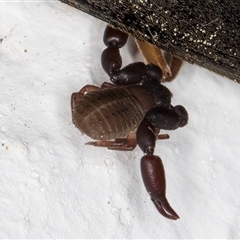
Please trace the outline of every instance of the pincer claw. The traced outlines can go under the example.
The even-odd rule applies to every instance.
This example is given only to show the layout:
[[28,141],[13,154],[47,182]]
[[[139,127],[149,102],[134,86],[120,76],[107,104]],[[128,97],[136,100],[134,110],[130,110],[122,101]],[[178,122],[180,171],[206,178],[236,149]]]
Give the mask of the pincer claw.
[[147,191],[151,197],[151,199],[159,212],[161,214],[165,217],[170,219],[173,220],[177,220],[179,217],[175,211],[172,208],[168,202],[165,195],[166,189],[166,185],[164,168],[161,160],[160,157],[153,155],[145,155],[141,160],[141,170],[143,181]]
[[151,199],[153,202],[155,206],[161,215],[163,215],[163,216],[172,220],[176,220],[180,218],[177,214],[172,208],[168,202],[168,201],[165,196],[160,199],[162,200],[156,200],[152,198]]

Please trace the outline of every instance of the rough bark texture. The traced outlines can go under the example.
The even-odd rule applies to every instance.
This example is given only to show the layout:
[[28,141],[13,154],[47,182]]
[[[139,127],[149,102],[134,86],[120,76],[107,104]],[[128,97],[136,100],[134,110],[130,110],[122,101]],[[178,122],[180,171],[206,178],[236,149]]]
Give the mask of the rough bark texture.
[[67,4],[83,11],[110,24],[114,27],[128,33],[141,40],[146,41],[159,47],[175,55],[188,62],[199,65],[229,78],[240,83],[240,0],[206,0],[202,1],[196,0],[102,0],[59,0]]

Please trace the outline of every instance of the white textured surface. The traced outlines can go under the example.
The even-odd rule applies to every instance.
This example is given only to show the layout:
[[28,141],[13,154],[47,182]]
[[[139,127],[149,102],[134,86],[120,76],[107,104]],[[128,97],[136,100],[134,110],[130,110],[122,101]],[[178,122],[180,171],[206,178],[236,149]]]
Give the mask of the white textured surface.
[[[0,2],[0,47],[0,145],[0,238],[240,238],[240,232],[240,148],[240,85],[227,80],[198,67],[186,64],[177,79],[167,85],[174,94],[173,105],[182,104],[187,108],[190,118],[189,124],[184,128],[170,133],[171,139],[158,142],[156,152],[163,159],[167,177],[167,196],[171,204],[181,218],[177,221],[167,220],[160,215],[151,202],[141,180],[139,165],[142,154],[138,147],[132,152],[115,152],[83,145],[88,139],[76,129],[71,122],[70,99],[71,93],[77,91],[86,84],[100,84],[108,78],[101,68],[100,61],[101,52],[104,48],[102,41],[102,33],[105,27],[105,23],[58,2],[8,2]],[[132,62],[134,58],[124,55],[125,64]],[[129,50],[126,46],[123,55]]]

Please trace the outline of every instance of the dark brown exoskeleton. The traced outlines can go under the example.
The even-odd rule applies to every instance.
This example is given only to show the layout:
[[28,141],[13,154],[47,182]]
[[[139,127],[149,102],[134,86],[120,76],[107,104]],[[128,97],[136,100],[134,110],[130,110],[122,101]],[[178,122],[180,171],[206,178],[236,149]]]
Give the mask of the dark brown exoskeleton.
[[72,116],[73,122],[80,131],[98,141],[86,143],[90,145],[105,147],[115,150],[133,150],[137,144],[145,154],[141,160],[141,172],[145,186],[155,206],[162,215],[170,219],[175,220],[179,218],[177,214],[171,207],[166,198],[165,193],[166,186],[164,168],[161,160],[158,156],[154,155],[155,144],[157,139],[165,139],[169,137],[167,134],[159,135],[160,129],[169,130],[174,130],[187,124],[188,118],[187,112],[183,106],[180,105],[172,107],[171,102],[172,93],[166,87],[161,84],[162,72],[159,67],[153,64],[145,64],[141,62],[132,63],[122,69],[121,70],[122,62],[119,50],[127,42],[127,35],[119,31],[113,29],[107,28],[104,37],[104,42],[107,46],[102,55],[102,66],[114,84],[110,84],[104,83],[101,88],[91,85],[87,85],[81,89],[78,93],[73,93],[71,98]]
[[193,64],[199,65],[212,71],[227,77],[239,83],[240,83],[240,57],[239,39],[240,33],[239,28],[240,20],[240,2],[235,0],[222,0],[214,1],[210,0],[204,1],[190,1],[184,0],[180,1],[172,0],[150,0],[146,1],[132,0],[111,1],[107,0],[59,0],[65,3],[106,22],[115,28],[127,33],[131,35],[135,38],[164,50],[183,60]]

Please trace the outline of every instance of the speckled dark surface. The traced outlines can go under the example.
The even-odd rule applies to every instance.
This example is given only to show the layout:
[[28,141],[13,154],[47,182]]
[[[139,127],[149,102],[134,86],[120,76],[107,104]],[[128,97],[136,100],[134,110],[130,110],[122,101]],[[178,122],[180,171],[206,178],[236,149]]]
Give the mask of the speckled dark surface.
[[205,1],[167,0],[155,0],[141,1],[135,0],[131,1],[127,0],[115,0],[111,1],[103,0],[59,0],[79,9],[91,15],[109,23],[113,26],[131,34],[138,39],[143,40],[158,46],[166,51],[170,52],[188,62],[199,65],[229,78],[240,83],[240,51],[239,46],[240,40],[240,2],[233,0],[219,0],[215,1],[209,0]]

